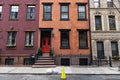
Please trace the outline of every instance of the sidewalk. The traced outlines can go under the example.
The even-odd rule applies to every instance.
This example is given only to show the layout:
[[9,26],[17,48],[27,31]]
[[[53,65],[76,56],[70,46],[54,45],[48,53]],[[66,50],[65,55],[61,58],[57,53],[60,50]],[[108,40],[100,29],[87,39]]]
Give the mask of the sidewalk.
[[[94,74],[98,75],[96,74],[102,74],[100,75],[105,74],[109,75],[112,74],[110,75],[116,74],[120,74],[120,71],[118,71],[118,67],[79,67],[71,66],[69,67],[65,67],[65,70],[66,74],[88,74],[93,75],[91,74],[96,75]],[[58,74],[61,74],[61,67],[63,66],[58,66],[54,68],[39,68],[25,67],[0,67],[0,74],[28,74],[39,75],[39,74],[43,75],[48,74],[47,71],[50,70],[54,70],[58,71]]]

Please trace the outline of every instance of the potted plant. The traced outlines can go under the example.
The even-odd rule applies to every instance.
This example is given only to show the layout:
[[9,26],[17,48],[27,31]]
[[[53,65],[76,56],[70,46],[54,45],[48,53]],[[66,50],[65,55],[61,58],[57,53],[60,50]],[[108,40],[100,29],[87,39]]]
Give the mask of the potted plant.
[[119,55],[114,55],[112,58],[112,59],[117,60],[119,60],[120,59]]
[[41,47],[38,51],[38,55],[41,56],[42,56],[42,51]]
[[50,52],[50,56],[53,56],[53,49],[51,47]]

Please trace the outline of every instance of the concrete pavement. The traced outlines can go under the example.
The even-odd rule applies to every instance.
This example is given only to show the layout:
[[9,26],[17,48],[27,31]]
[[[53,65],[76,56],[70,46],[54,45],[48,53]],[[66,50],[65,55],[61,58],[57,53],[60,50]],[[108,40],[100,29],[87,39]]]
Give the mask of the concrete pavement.
[[[92,74],[90,75],[94,74],[98,75],[96,74],[102,74],[100,75],[104,74],[108,74],[107,75],[111,74],[112,75],[116,74],[120,74],[120,70],[119,72],[118,67],[82,67],[72,66],[66,67],[65,65],[65,70],[66,74]],[[61,75],[61,70],[62,66],[58,66],[54,68],[39,68],[25,67],[0,67],[0,74],[35,74],[33,75],[42,74],[49,74],[46,72],[52,71],[50,70],[55,71],[57,71],[59,75],[60,73]]]

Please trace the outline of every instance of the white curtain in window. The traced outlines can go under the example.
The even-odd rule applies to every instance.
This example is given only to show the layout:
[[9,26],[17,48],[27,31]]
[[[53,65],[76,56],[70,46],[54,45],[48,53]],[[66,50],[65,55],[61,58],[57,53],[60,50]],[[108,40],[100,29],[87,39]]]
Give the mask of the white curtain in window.
[[18,6],[12,6],[11,9],[12,7],[11,11],[14,12],[18,12]]
[[26,46],[30,45],[29,44],[29,32],[26,32]]
[[0,6],[0,12],[2,12],[2,6]]
[[31,38],[31,44],[33,47],[34,35],[32,31]]
[[9,35],[9,39],[8,44],[11,45],[12,45],[12,32],[10,32]]

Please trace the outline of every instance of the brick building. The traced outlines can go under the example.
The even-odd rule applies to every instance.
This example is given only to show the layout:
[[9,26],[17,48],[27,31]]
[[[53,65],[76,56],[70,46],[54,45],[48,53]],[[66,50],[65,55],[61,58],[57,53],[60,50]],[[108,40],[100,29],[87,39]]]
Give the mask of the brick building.
[[[49,54],[49,53],[51,49],[53,50],[55,62],[56,65],[88,65],[90,62],[91,56],[90,37],[89,16],[89,7],[88,0],[70,0],[68,1],[62,0],[15,0],[1,0],[0,3],[0,55],[1,61],[0,59],[1,64],[12,65],[22,65],[31,64],[30,59],[31,55],[35,55],[41,47],[43,54],[42,58],[43,57],[47,55],[48,58]],[[42,64],[40,63],[34,63],[37,64]]]
[[0,59],[0,64],[4,65],[21,65],[25,64],[25,65],[30,63],[30,61],[29,59],[32,54],[35,54],[38,46],[38,24],[39,8],[39,0],[0,0],[0,55],[1,61]]
[[40,0],[40,4],[39,27],[39,37],[38,44],[39,48],[42,48],[43,54],[48,54],[50,50],[50,48],[54,50],[53,51],[55,56],[55,64],[58,65],[86,65],[90,63],[90,47],[90,36],[89,17],[89,10],[88,5],[89,7],[88,0]]

